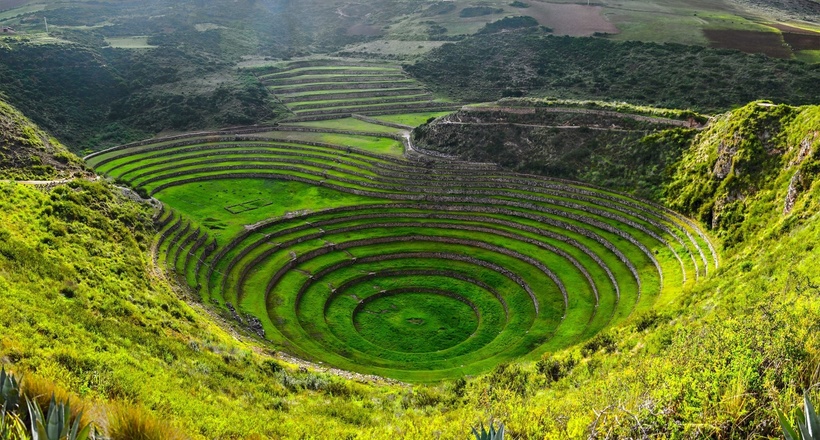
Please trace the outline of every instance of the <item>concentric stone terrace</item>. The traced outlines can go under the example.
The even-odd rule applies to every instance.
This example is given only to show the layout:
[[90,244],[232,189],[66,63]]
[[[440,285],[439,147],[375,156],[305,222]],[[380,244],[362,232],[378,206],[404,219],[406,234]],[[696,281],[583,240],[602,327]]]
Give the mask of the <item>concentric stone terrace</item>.
[[426,111],[452,110],[459,106],[437,99],[418,82],[406,75],[399,66],[375,62],[352,62],[348,60],[324,59],[292,62],[280,67],[256,70],[257,76],[293,114],[291,121],[323,120],[347,117],[355,114],[366,116]]
[[293,354],[342,368],[412,381],[429,381],[485,371],[499,364],[572,345],[680,293],[683,287],[717,268],[717,256],[705,235],[691,221],[659,206],[585,185],[501,171],[490,165],[406,159],[333,143],[293,139],[281,127],[263,132],[200,133],[124,146],[87,158],[97,170],[150,193],[169,205],[157,218],[156,256],[186,278],[205,298],[231,307],[239,320],[263,327],[266,337]]

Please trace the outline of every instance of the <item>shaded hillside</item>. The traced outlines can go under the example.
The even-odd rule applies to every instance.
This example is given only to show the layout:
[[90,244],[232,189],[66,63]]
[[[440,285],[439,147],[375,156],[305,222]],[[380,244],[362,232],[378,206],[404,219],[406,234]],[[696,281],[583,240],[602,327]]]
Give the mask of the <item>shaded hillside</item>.
[[99,54],[78,45],[68,44],[38,44],[21,40],[12,44],[0,46],[0,92],[4,93],[10,102],[38,124],[69,145],[74,146],[91,137],[106,125],[110,104],[126,97],[128,89],[117,75],[105,66],[106,62]]
[[793,107],[760,102],[751,104],[720,116],[705,131],[700,133],[675,168],[671,183],[666,190],[667,203],[673,208],[698,218],[725,237],[726,244],[736,244],[749,238],[761,230],[768,230],[773,233],[781,229],[788,230],[796,221],[810,217],[820,209],[817,198],[810,195],[818,189],[817,181],[820,170],[820,106]]
[[668,108],[690,108],[703,112],[723,111],[756,99],[766,99],[793,104],[810,104],[820,93],[820,71],[812,65],[731,51],[683,45],[612,41],[600,38],[554,37],[534,28],[497,34],[476,35],[459,42],[445,45],[430,52],[419,61],[406,67],[407,71],[439,93],[466,101],[491,101],[506,96],[542,96],[583,99],[619,100]]
[[417,147],[431,153],[457,157],[463,160],[496,163],[511,170],[565,179],[578,180],[628,192],[648,198],[659,198],[667,167],[676,162],[696,132],[684,121],[656,119],[622,113],[563,107],[517,107],[513,108],[475,108],[454,113],[420,126],[413,131],[413,140]]
[[239,73],[228,63],[174,49],[162,49],[135,52],[123,49],[98,49],[72,43],[37,43],[21,37],[7,39],[12,44],[0,45],[0,89],[12,104],[75,151],[100,148],[152,135],[163,130],[186,130],[252,124],[275,118],[277,111],[272,99],[262,85],[252,75]]
[[82,162],[55,139],[41,130],[21,113],[8,104],[0,100],[0,179],[49,180],[91,174]]

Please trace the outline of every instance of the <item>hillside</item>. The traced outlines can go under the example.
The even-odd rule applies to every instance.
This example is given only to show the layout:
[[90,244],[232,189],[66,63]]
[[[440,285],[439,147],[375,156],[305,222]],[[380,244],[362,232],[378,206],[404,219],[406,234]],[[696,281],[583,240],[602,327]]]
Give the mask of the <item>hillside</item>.
[[415,147],[429,153],[455,157],[461,160],[495,163],[507,169],[557,178],[582,181],[656,200],[660,199],[667,168],[678,160],[697,132],[698,121],[706,118],[689,112],[669,112],[676,119],[627,113],[638,108],[623,105],[620,112],[607,108],[595,108],[595,102],[586,107],[578,101],[551,102],[542,100],[505,99],[493,105],[466,107],[460,111],[436,119],[413,130],[412,137]]
[[[783,214],[781,201],[789,179],[766,179],[749,200],[748,210],[755,215],[732,219],[740,228],[760,221],[790,226],[751,230],[745,240],[721,251],[720,268],[673,296],[660,297],[653,307],[579,345],[543,354],[538,361],[504,363],[489,372],[425,387],[354,381],[308,369],[298,370],[271,356],[270,348],[214,323],[223,321],[189,298],[157,271],[148,252],[158,247],[160,262],[175,254],[157,238],[150,208],[122,198],[109,184],[78,181],[44,193],[22,185],[0,184],[3,194],[1,215],[0,286],[5,292],[3,329],[0,357],[7,366],[46,386],[52,379],[94,410],[92,419],[105,426],[127,408],[161,419],[193,438],[348,436],[352,438],[465,438],[470,428],[490,416],[505,422],[509,434],[521,439],[673,435],[684,438],[778,436],[772,407],[791,408],[799,391],[816,382],[817,342],[811,335],[820,313],[814,301],[820,282],[816,273],[818,229],[816,184],[801,195],[788,216]],[[802,144],[817,108],[763,107],[756,103],[727,115],[697,137],[678,162],[677,176],[713,168],[720,155],[700,155],[744,134],[781,128],[777,138],[785,157],[770,172],[791,176],[796,167],[787,165],[797,157],[815,157],[817,141]],[[171,225],[161,214],[158,228]],[[172,428],[159,424],[165,438]]]
[[86,44],[54,39],[43,40],[24,36],[0,36],[0,74],[4,78],[0,90],[12,104],[74,151],[96,149],[150,136],[165,130],[186,130],[251,124],[276,118],[280,111],[262,86],[252,75],[237,72],[230,64],[205,55],[172,49],[145,52],[99,47],[95,40]]
[[669,108],[690,109],[705,113],[721,112],[756,99],[766,99],[789,104],[812,104],[820,90],[820,74],[814,65],[733,51],[667,43],[662,45],[653,43],[611,41],[603,38],[579,38],[557,37],[536,29],[526,29],[502,33],[476,35],[431,51],[405,70],[439,94],[470,102],[492,101],[505,97],[525,96],[554,98],[611,100]]
[[719,116],[697,138],[675,167],[666,190],[667,205],[698,218],[721,235],[727,245],[739,244],[759,234],[775,236],[792,228],[796,223],[811,217],[817,212],[817,197],[812,195],[817,189],[816,181],[820,156],[820,106],[795,107],[758,102]]
[[17,110],[0,99],[0,179],[33,180],[49,180],[84,176],[90,174],[81,160],[72,154],[58,141],[41,130]]

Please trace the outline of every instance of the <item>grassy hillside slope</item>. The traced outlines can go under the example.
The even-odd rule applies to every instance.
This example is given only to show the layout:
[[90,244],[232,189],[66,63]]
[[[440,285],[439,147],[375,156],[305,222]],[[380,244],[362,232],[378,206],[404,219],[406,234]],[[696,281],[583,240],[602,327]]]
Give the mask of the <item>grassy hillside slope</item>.
[[42,180],[68,177],[73,175],[77,176],[88,173],[83,163],[75,156],[69,153],[67,149],[55,139],[41,130],[17,110],[0,99],[0,179],[15,179]]
[[146,137],[164,130],[186,130],[251,124],[275,118],[279,111],[264,87],[252,75],[236,72],[229,63],[207,56],[170,48],[135,52],[124,49],[101,49],[98,42],[81,44],[51,39],[45,41],[15,35],[0,37],[0,92],[4,93],[8,101],[75,151],[95,149]]
[[668,204],[675,209],[697,217],[724,236],[726,243],[732,245],[752,238],[759,233],[775,236],[782,231],[788,231],[797,221],[804,220],[818,211],[817,197],[812,197],[820,167],[820,106],[794,107],[760,102],[751,104],[720,116],[700,135],[675,168],[671,183],[667,189]]

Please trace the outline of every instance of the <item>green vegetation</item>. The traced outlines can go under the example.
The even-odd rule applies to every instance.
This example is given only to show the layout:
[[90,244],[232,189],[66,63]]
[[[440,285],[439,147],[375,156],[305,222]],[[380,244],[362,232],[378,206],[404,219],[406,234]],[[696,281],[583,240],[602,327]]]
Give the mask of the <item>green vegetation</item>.
[[690,46],[633,42],[617,42],[599,38],[554,37],[541,30],[525,30],[479,35],[435,49],[413,65],[406,66],[406,70],[437,93],[466,101],[490,101],[509,96],[527,96],[625,101],[630,103],[670,108],[689,108],[701,112],[723,111],[756,99],[766,99],[794,104],[809,104],[820,92],[820,75],[814,66],[793,61],[787,61],[729,51]]
[[386,114],[420,112],[453,108],[453,104],[437,100],[417,82],[409,78],[400,69],[393,65],[344,59],[311,60],[295,61],[283,67],[253,69],[260,79],[294,115],[290,120],[299,121],[309,121],[346,118],[352,115],[363,115],[370,116]]
[[[276,0],[45,2],[11,1],[0,20],[21,30],[0,40],[0,353],[0,440],[83,436],[85,426],[110,439],[348,438],[606,438],[798,438],[817,431],[820,295],[820,106],[800,106],[820,96],[818,71],[801,62],[695,47],[612,41],[635,38],[720,45],[813,61],[818,35],[766,19],[769,14],[814,14],[811,2],[726,3],[691,0],[572,3],[524,2]],[[18,106],[76,151],[163,135],[86,156],[98,179],[57,141],[4,101]],[[553,37],[545,25],[557,34],[597,32],[598,38]],[[463,107],[453,99],[502,100]],[[5,179],[52,179],[46,183],[16,183]],[[397,60],[417,60],[407,75]]]
[[74,175],[79,176],[87,173],[86,168],[83,163],[56,140],[41,130],[17,110],[0,99],[0,179],[35,180],[40,180],[69,177]]
[[[563,101],[546,103],[542,101],[515,99],[507,99],[488,106],[470,107],[415,128],[412,139],[417,148],[469,161],[492,162],[510,170],[572,180],[578,180],[659,201],[664,194],[663,185],[668,178],[669,168],[678,161],[698,131],[686,122],[653,116],[632,116],[640,110],[644,114],[683,117],[687,113],[644,108]],[[633,113],[614,112],[623,108]]]
[[494,33],[509,30],[538,26],[538,21],[532,17],[526,16],[516,16],[514,17],[506,17],[500,20],[487,24],[478,32],[479,34],[488,33]]
[[394,134],[400,131],[399,129],[366,122],[352,118],[345,118],[341,119],[336,119],[319,121],[305,122],[298,122],[292,123],[292,125],[310,127],[330,129],[335,129],[376,133]]
[[[686,151],[672,173],[666,196],[668,205],[696,217],[716,231],[729,246],[751,239],[761,233],[771,236],[792,227],[793,223],[810,215],[817,209],[817,202],[808,195],[814,187],[819,164],[817,127],[820,122],[820,109],[816,106],[794,107],[763,102],[756,102],[720,116],[701,134],[696,138],[691,149]],[[783,223],[776,220],[784,214],[790,214],[794,209],[802,213]],[[765,192],[760,189],[775,184],[777,191]]]
[[[1,184],[0,288],[4,289],[1,354],[36,387],[38,375],[51,378],[100,410],[91,411],[99,425],[116,426],[115,417],[141,427],[146,414],[158,415],[183,431],[195,438],[267,436],[358,436],[362,438],[394,438],[398,435],[463,437],[489,414],[502,421],[509,435],[519,438],[649,435],[778,436],[773,407],[782,407],[813,382],[818,348],[810,335],[820,313],[812,300],[820,283],[816,275],[816,184],[801,193],[788,217],[770,206],[790,180],[764,180],[747,209],[769,225],[766,229],[748,228],[748,237],[723,252],[719,270],[697,229],[656,206],[591,188],[483,168],[438,162],[418,164],[350,148],[271,140],[269,136],[224,134],[221,140],[200,136],[115,150],[89,158],[91,165],[153,191],[166,182],[176,183],[155,194],[171,205],[152,222],[149,209],[124,199],[108,184],[77,181],[44,193],[21,185]],[[358,314],[352,296],[336,295],[323,316],[354,316],[396,323],[387,333],[366,322],[360,339],[351,321],[314,319],[313,311],[323,312],[327,282],[344,289],[359,299],[410,284],[418,292],[435,288],[465,292],[484,318],[504,316],[502,304],[481,283],[502,290],[510,312],[509,333],[520,335],[530,298],[517,283],[486,266],[446,259],[447,274],[432,257],[367,262],[369,256],[431,251],[472,256],[506,267],[532,285],[546,286],[553,282],[501,249],[519,249],[553,267],[568,288],[571,308],[552,342],[513,363],[477,365],[475,371],[434,386],[355,383],[312,371],[299,372],[214,325],[202,305],[187,306],[174,295],[166,279],[156,276],[148,251],[176,270],[206,299],[233,306],[222,313],[258,334],[250,313],[265,318],[268,304],[251,300],[280,264],[288,267],[291,256],[273,245],[293,239],[297,259],[309,249],[330,251],[292,268],[274,288],[282,302],[309,278],[302,273],[333,269],[308,289],[296,311],[272,302],[276,314],[306,327],[287,330],[279,320],[262,324],[266,338],[294,337],[299,345],[285,345],[290,353],[323,347],[363,347],[396,339],[389,332],[425,331],[431,311],[407,309],[411,316],[391,313],[390,295],[366,302]],[[777,138],[804,160],[788,169],[810,172],[815,142],[804,143],[816,109],[753,105],[718,122],[727,128],[702,131],[693,145],[719,145],[742,134],[784,119]],[[285,170],[286,153],[297,153],[303,162],[277,177],[299,176],[302,181],[285,183],[249,176],[185,183],[167,167],[197,176],[219,175],[197,163],[208,159],[249,168],[264,163],[269,174]],[[399,202],[388,198],[392,194],[412,194],[421,186],[429,196],[441,191],[489,191],[482,203]],[[454,333],[427,341],[439,348],[459,339],[478,321],[474,336],[445,350],[467,349],[501,321],[463,319]],[[589,230],[615,245],[639,271],[640,290],[626,263],[600,241],[559,227],[558,219]],[[656,270],[635,244],[613,235],[607,223],[634,236],[657,256],[665,276],[661,293]],[[334,267],[351,259],[328,248],[327,241],[339,246],[366,237],[384,237],[393,240],[346,249],[359,258],[352,267]],[[535,242],[548,243],[578,261],[589,273],[592,283],[566,258],[533,247]],[[646,231],[665,237],[682,258],[688,281],[684,286],[674,254]],[[546,314],[562,303],[559,295],[535,292]],[[439,296],[439,302],[462,319],[472,315],[456,300]],[[684,161],[677,173],[691,173],[715,165]],[[303,337],[312,326],[328,326],[323,340]],[[425,185],[427,167],[451,181]],[[458,240],[449,243],[394,240],[422,236]],[[577,327],[583,335],[563,346],[556,341]],[[546,198],[520,206],[509,203],[536,193]],[[592,289],[598,287],[599,305],[590,322]],[[272,205],[254,201],[261,193],[279,195]],[[396,293],[397,306],[418,293]],[[384,187],[359,187],[355,195],[349,189],[373,181]],[[243,271],[257,258],[264,267],[257,270]],[[518,189],[500,178],[523,179]],[[735,219],[741,225],[755,221],[750,215]],[[354,209],[348,213],[323,210],[333,207]],[[116,407],[137,407],[131,416]],[[483,206],[507,206],[482,213]],[[616,283],[622,299],[614,302]],[[53,344],[57,333],[66,344]],[[343,351],[330,357],[340,363]],[[378,272],[378,281],[365,278]]]
[[10,102],[74,150],[95,149],[141,138],[163,130],[177,130],[250,124],[275,118],[278,112],[263,86],[252,76],[231,70],[229,62],[218,62],[201,55],[192,55],[171,48],[149,51],[89,48],[81,44],[38,44],[21,40],[5,47],[0,46],[0,73],[5,79],[0,85],[0,92],[4,93]]
[[380,115],[374,118],[382,121],[401,124],[414,127],[418,126],[426,122],[432,118],[436,118],[452,113],[448,111],[449,112],[441,112],[419,113],[410,114],[390,115]]
[[503,8],[495,8],[487,6],[475,6],[471,7],[465,7],[459,11],[459,17],[466,18],[497,14],[504,12]]

